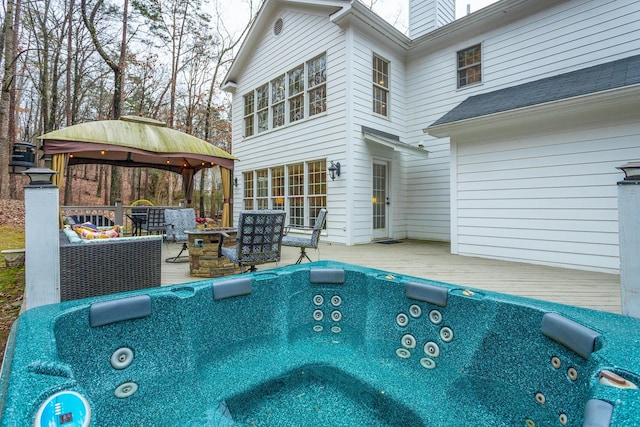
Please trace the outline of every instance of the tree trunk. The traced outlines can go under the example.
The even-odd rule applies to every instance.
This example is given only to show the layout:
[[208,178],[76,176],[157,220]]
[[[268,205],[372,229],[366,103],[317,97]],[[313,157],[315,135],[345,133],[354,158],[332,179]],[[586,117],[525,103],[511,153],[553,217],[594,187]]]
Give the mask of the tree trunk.
[[136,200],[135,194],[136,186],[136,175],[138,171],[139,173],[139,169],[135,168],[130,168],[130,175],[129,180],[128,180],[131,185],[130,184],[129,200],[132,201]]
[[73,18],[74,0],[70,0],[69,3],[68,17],[67,50],[66,73],[66,86],[65,88],[66,92],[65,115],[66,123],[67,127],[73,125],[72,116],[72,110],[71,106],[72,102],[72,95],[71,88],[73,79],[72,74],[73,46],[72,42],[73,40]]
[[[112,117],[115,121],[120,118],[122,105],[122,95],[126,54],[128,4],[128,0],[124,0],[122,41],[121,50],[117,63],[109,57],[98,37],[97,31],[94,24],[95,17],[99,9],[103,4],[103,0],[99,0],[94,6],[90,15],[87,15],[86,0],[81,0],[81,6],[82,14],[85,25],[89,32],[92,40],[97,51],[114,73],[114,88],[112,110]],[[121,181],[119,168],[115,166],[111,166],[111,182],[109,186],[109,192],[105,194],[105,204],[114,204],[115,200],[121,197]]]
[[[10,148],[16,140],[16,133],[15,112],[17,107],[16,96],[16,80],[14,76],[9,89],[9,108],[7,137]],[[11,44],[12,48],[11,54],[12,58],[17,58],[18,35],[20,20],[20,16],[21,0],[16,0],[14,18],[14,28],[12,33],[13,39]],[[10,191],[9,197],[13,199],[17,199],[16,178],[12,179],[9,176],[9,193]],[[16,61],[14,60],[11,67],[11,72],[13,76],[17,75]],[[36,160],[36,167],[37,165],[37,158]]]
[[[128,0],[124,0],[123,21],[121,48],[118,65],[114,70],[114,76],[115,82],[114,86],[113,107],[113,119],[117,120],[121,117],[122,101],[123,103],[122,95],[124,84],[125,69],[126,63],[127,34]],[[116,166],[111,166],[110,206],[114,204],[116,200],[121,198],[122,190],[121,174],[120,168]]]
[[[68,206],[73,204],[73,200],[72,196],[73,194],[72,185],[71,166],[67,163],[65,167],[65,173],[66,177],[64,189],[64,205]],[[98,189],[99,194],[100,189]]]
[[105,166],[103,167],[104,177],[104,205],[109,205],[109,192],[107,191],[109,182],[113,182],[109,180],[109,170],[111,170],[114,168],[108,168]]
[[12,73],[14,58],[14,50],[13,46],[14,36],[14,0],[7,0],[4,24],[4,44],[3,48],[4,52],[4,73],[0,90],[0,199],[7,199],[9,196],[9,185],[8,162],[9,164],[12,148],[12,141],[8,140],[9,115],[12,114],[9,110],[10,100],[10,88],[15,77]]

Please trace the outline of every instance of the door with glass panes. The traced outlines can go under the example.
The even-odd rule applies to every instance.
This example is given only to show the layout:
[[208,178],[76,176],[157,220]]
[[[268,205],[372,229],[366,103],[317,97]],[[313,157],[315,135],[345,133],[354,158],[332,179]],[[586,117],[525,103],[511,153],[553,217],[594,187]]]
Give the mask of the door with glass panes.
[[390,204],[388,185],[388,162],[381,160],[374,160],[372,167],[372,215],[373,239],[383,239],[389,237],[388,226],[388,208]]

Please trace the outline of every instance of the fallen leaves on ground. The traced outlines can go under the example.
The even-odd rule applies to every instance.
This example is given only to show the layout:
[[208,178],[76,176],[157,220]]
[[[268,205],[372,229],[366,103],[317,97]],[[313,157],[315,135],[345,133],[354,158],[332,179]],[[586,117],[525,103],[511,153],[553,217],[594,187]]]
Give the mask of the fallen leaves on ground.
[[5,225],[17,226],[24,227],[25,223],[25,215],[24,200],[0,200],[0,226]]

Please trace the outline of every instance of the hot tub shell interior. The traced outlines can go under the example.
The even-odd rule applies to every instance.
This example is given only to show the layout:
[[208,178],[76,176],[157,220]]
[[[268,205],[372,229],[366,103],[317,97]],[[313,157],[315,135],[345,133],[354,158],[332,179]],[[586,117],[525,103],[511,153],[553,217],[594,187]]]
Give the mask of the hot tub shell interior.
[[16,321],[7,347],[1,382],[2,426],[38,425],[39,410],[58,392],[74,392],[86,399],[92,426],[166,425],[265,426],[317,425],[444,426],[479,425],[508,426],[577,426],[640,425],[640,391],[606,384],[599,378],[604,370],[630,385],[640,384],[640,322],[629,317],[473,289],[330,261],[321,262],[58,304],[29,310]]

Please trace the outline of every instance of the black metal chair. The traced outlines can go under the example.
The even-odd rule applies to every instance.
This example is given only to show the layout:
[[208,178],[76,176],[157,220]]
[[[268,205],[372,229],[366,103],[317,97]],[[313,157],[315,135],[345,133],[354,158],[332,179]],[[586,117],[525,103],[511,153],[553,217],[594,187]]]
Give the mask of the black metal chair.
[[155,207],[149,207],[147,212],[146,223],[144,227],[148,235],[149,234],[165,234],[166,230],[167,223],[165,219],[165,208]]
[[256,210],[252,211],[242,211],[239,216],[235,247],[223,247],[224,238],[233,237],[222,232],[218,250],[219,257],[224,256],[242,268],[248,266],[250,271],[256,271],[255,265],[280,261],[282,241],[286,212],[278,210]]
[[142,235],[142,231],[145,227],[147,223],[148,213],[148,207],[133,207],[130,214],[125,214],[131,220],[132,228],[132,236]]
[[[306,251],[306,248],[317,249],[319,243],[320,235],[326,221],[327,209],[320,209],[314,223],[313,227],[308,227],[290,226],[285,229],[285,235],[282,241],[282,246],[299,247],[300,249],[300,255],[295,264],[300,264],[305,257],[309,262],[313,261],[309,257]],[[290,231],[311,232],[307,235],[291,236],[288,234]]]

